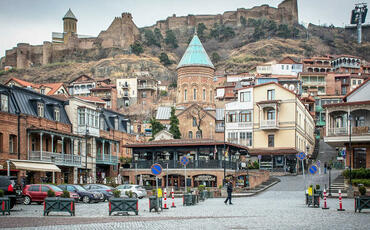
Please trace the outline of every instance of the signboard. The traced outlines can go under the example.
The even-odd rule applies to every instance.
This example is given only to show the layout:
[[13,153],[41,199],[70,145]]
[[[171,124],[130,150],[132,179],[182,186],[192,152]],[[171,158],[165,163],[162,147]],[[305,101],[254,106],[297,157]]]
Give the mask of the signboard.
[[309,171],[312,175],[316,174],[317,170],[318,172],[318,167],[316,165],[312,165],[309,169]]
[[262,156],[263,155],[258,155],[258,159],[261,160]]
[[301,152],[297,154],[297,158],[301,160],[304,160],[306,156],[304,152]]
[[181,161],[181,163],[185,166],[189,163],[189,159],[185,156],[183,156],[180,161]]
[[316,164],[319,168],[321,164],[321,163],[320,159],[319,161],[318,159]]
[[345,157],[346,155],[346,149],[343,149],[341,152],[341,156]]
[[198,181],[216,181],[216,178],[214,176],[208,175],[200,175],[194,178],[196,179],[193,180]]
[[151,171],[153,175],[157,176],[161,174],[162,173],[162,169],[161,165],[157,164],[153,164],[151,167]]

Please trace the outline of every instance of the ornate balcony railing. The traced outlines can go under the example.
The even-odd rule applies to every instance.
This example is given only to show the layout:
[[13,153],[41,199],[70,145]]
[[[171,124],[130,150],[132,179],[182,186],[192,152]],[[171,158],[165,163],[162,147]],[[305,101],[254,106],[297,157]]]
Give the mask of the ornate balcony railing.
[[114,165],[118,164],[118,156],[116,156],[108,154],[104,154],[104,156],[101,154],[97,154],[96,161],[97,164],[101,164]]
[[260,128],[263,129],[276,129],[280,128],[278,126],[278,122],[275,120],[261,120],[260,123]]
[[[235,169],[236,167],[236,162],[231,161],[213,160],[193,160],[188,163],[186,167],[188,169],[223,169],[225,164],[226,169]],[[144,160],[139,160],[133,162],[130,167],[132,168],[143,169],[150,169],[153,163],[157,163],[161,165],[163,169],[167,169],[167,163],[169,169],[182,169],[184,168],[183,164],[179,161],[173,160],[164,161],[164,160],[160,161]]]
[[35,161],[39,161],[55,163],[56,165],[69,166],[74,166],[76,167],[81,166],[81,156],[79,155],[65,154],[59,153],[55,153],[44,151],[34,151],[30,151],[29,156],[29,160]]

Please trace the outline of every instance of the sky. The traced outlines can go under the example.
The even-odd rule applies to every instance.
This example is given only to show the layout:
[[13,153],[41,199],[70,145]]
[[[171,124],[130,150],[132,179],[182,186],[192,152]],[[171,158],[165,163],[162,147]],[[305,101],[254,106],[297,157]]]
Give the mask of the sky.
[[[250,8],[264,4],[276,7],[283,0],[0,0],[0,57],[5,56],[5,50],[11,49],[18,43],[28,43],[34,45],[38,45],[43,43],[43,41],[51,41],[51,32],[63,32],[63,23],[62,18],[70,7],[78,20],[77,29],[78,34],[97,36],[101,30],[106,30],[115,17],[119,17],[122,12],[130,12],[136,25],[139,27],[154,25],[157,20],[163,20],[172,15],[183,16],[190,14],[217,14],[241,8]],[[298,0],[298,7],[299,23],[330,24],[341,27],[349,24],[351,11],[356,3],[362,2],[367,3],[370,8],[369,0]],[[370,15],[368,15],[365,23],[370,23]]]

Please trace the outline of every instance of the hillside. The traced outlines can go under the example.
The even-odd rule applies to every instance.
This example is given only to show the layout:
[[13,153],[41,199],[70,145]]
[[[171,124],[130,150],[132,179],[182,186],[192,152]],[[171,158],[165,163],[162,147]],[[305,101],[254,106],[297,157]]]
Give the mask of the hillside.
[[[217,71],[223,71],[231,73],[245,72],[255,65],[275,59],[280,59],[286,56],[292,56],[298,58],[330,54],[348,54],[361,57],[365,60],[370,61],[370,41],[365,41],[362,45],[357,44],[354,36],[342,28],[324,27],[309,25],[308,30],[299,25],[293,26],[278,24],[268,20],[249,20],[241,26],[234,26],[214,25],[211,29],[199,24],[197,31],[208,54],[216,66]],[[157,34],[140,28],[141,36],[139,43],[145,51],[138,56],[119,49],[107,49],[93,50],[81,52],[72,49],[60,62],[24,69],[15,69],[10,72],[0,71],[0,82],[4,82],[10,77],[15,77],[34,82],[67,82],[81,74],[85,74],[100,78],[108,78],[115,79],[120,77],[129,76],[134,72],[147,71],[159,80],[176,80],[176,65],[179,61],[194,33],[194,28],[183,28],[169,32],[173,34]],[[166,53],[173,64],[164,66],[158,59],[161,53]]]

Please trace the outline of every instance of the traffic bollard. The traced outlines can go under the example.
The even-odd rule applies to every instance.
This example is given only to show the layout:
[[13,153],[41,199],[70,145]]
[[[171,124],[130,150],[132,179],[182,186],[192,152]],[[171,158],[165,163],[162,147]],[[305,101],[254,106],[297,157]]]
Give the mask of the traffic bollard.
[[345,211],[345,209],[343,209],[342,205],[342,201],[341,190],[339,190],[339,209],[336,210],[339,211]]
[[175,208],[176,206],[175,205],[174,192],[173,187],[171,192],[172,200],[172,204],[171,208]]
[[164,209],[168,209],[167,204],[167,190],[165,187],[164,192]]
[[329,207],[327,207],[327,197],[326,190],[325,188],[323,192],[324,194],[324,207],[321,208],[323,209],[329,209]]

